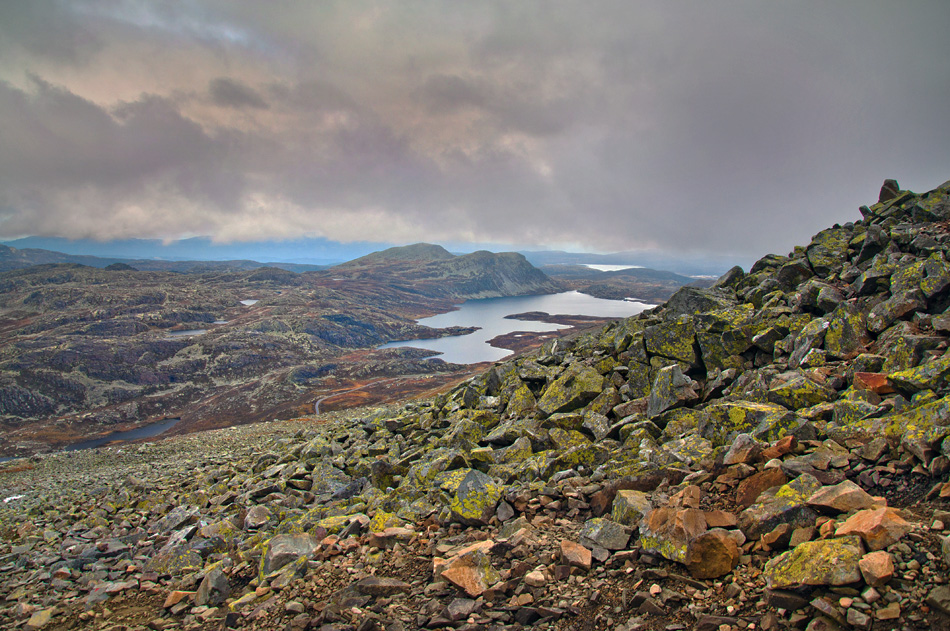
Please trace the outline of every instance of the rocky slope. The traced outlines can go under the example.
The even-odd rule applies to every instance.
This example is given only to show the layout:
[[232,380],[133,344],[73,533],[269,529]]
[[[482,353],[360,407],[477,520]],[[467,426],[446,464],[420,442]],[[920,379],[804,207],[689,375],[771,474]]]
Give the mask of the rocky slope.
[[7,500],[0,507],[0,615],[5,624],[28,629],[436,629],[845,629],[944,629],[950,627],[950,542],[950,383],[950,264],[950,183],[919,196],[887,182],[878,203],[862,210],[863,219],[823,231],[788,256],[767,255],[746,272],[734,268],[710,289],[684,288],[658,309],[500,365],[432,400],[303,423],[278,423],[190,436],[139,448],[55,455],[7,464],[0,483]]

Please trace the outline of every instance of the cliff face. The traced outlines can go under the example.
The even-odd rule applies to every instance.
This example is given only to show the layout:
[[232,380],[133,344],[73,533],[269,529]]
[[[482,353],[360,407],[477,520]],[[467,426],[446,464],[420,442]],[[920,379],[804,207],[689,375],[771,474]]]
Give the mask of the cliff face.
[[[41,460],[37,471],[6,478],[8,491],[33,495],[0,507],[11,576],[4,586],[9,594],[27,583],[70,624],[113,594],[133,589],[117,578],[98,585],[97,576],[126,576],[159,591],[141,622],[161,611],[177,625],[211,621],[246,628],[475,628],[638,629],[893,629],[950,628],[950,545],[944,537],[950,524],[950,183],[920,196],[886,184],[880,202],[862,210],[862,220],[824,230],[789,256],[765,256],[747,272],[734,268],[709,289],[683,288],[661,307],[571,340],[554,340],[536,353],[503,363],[432,400],[304,425],[249,443],[244,453],[216,434],[200,445],[142,450],[122,462],[99,454],[85,456],[80,475],[60,455]],[[55,587],[31,569],[24,557],[32,552],[76,570],[56,573]],[[70,484],[93,471],[111,484]],[[91,494],[108,512],[62,508],[91,505]],[[129,480],[148,500],[131,495],[118,480]],[[23,607],[0,612],[12,622]],[[84,599],[78,586],[97,585]],[[124,571],[103,575],[99,564]]]

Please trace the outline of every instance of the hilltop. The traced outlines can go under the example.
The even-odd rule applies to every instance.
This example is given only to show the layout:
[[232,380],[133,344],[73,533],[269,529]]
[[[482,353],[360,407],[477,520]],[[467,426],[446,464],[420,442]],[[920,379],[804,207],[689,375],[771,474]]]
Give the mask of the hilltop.
[[348,267],[359,267],[377,264],[390,264],[397,261],[421,263],[454,259],[456,257],[440,245],[423,243],[409,245],[390,248],[363,256],[341,264],[335,267],[344,269]]
[[515,253],[495,253],[480,251],[462,255],[453,255],[440,246],[421,243],[408,246],[396,247],[368,255],[334,267],[330,272],[339,278],[364,278],[368,276],[395,287],[430,296],[452,296],[470,298],[486,298],[516,295],[555,293],[563,288],[528,262],[523,255]]
[[767,255],[746,271],[735,267],[709,288],[685,287],[656,309],[503,362],[434,398],[304,420],[196,434],[148,446],[46,456],[8,464],[0,482],[9,500],[0,506],[3,620],[35,629],[387,629],[703,629],[941,629],[950,627],[950,541],[950,353],[950,182],[919,196],[888,180],[877,203],[861,209],[861,219],[829,228],[787,255]]

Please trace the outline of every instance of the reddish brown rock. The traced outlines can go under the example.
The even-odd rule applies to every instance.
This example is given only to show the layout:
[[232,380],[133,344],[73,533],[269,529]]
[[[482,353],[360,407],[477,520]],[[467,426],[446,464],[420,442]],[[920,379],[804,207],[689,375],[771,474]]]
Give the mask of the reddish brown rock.
[[701,496],[701,489],[695,485],[689,485],[674,495],[669,498],[669,507],[681,508],[698,509],[700,504]]
[[797,437],[792,436],[786,436],[784,437],[762,451],[761,458],[766,461],[776,458],[780,458],[796,449],[798,445]]
[[766,550],[774,550],[788,547],[793,530],[791,525],[784,523],[777,526],[771,531],[762,535],[761,539],[762,545],[767,546]]
[[723,529],[714,529],[701,534],[689,543],[686,555],[685,563],[690,573],[694,578],[701,579],[716,578],[727,574],[733,570],[738,563],[740,553],[734,538]]
[[570,566],[577,567],[585,571],[590,570],[592,563],[592,552],[578,543],[568,540],[562,540],[560,543],[561,557],[562,563]]
[[645,516],[640,529],[640,540],[644,551],[651,552],[657,552],[669,560],[680,562],[685,562],[689,542],[706,531],[706,524],[703,510],[691,508],[679,509],[668,507],[662,507],[653,510]]
[[738,435],[726,453],[723,457],[723,465],[728,466],[738,464],[749,464],[755,462],[759,457],[763,449],[762,445],[748,434],[743,433]]
[[449,563],[446,568],[442,570],[441,577],[462,590],[470,597],[475,598],[483,593],[493,581],[487,576],[486,567],[476,559],[471,556],[465,556],[456,559]]
[[778,468],[766,469],[743,480],[739,485],[737,491],[736,503],[743,509],[751,506],[762,492],[775,486],[779,486],[784,484],[788,481],[786,476],[779,467]]
[[591,510],[593,516],[598,517],[611,510],[612,504],[615,498],[616,492],[615,490],[600,490],[593,494],[590,499],[589,503]]
[[896,509],[887,507],[878,509],[860,511],[847,520],[835,531],[835,535],[839,537],[854,534],[859,535],[871,551],[881,550],[896,542],[911,530],[911,525],[901,517]]
[[808,499],[807,504],[823,512],[834,513],[847,513],[853,511],[880,507],[880,502],[871,496],[859,486],[848,479],[836,485],[823,487]]
[[193,598],[196,592],[190,591],[174,590],[168,594],[164,602],[163,607],[167,609],[177,604],[186,598]]
[[802,543],[812,540],[815,534],[816,529],[812,526],[795,528],[792,533],[788,545],[791,548],[796,547]]
[[892,556],[886,551],[880,550],[866,554],[859,562],[859,569],[866,583],[874,587],[878,587],[888,582],[893,576],[895,569]]
[[704,511],[705,520],[708,528],[735,528],[738,522],[737,516],[732,513],[720,510],[713,510],[711,511]]
[[873,391],[878,394],[890,394],[896,392],[892,385],[888,380],[886,374],[881,373],[859,372],[855,372],[853,376],[853,386],[857,389]]

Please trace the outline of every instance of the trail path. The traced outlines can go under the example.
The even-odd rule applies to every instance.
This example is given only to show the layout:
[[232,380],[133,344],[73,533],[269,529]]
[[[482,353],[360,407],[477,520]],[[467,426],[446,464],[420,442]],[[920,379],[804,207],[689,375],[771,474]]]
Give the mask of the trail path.
[[334,392],[320,398],[314,403],[314,414],[320,414],[320,407],[323,402],[329,399],[352,392],[365,389],[376,385],[404,379],[404,377],[394,377],[375,381],[359,386],[346,390]]

